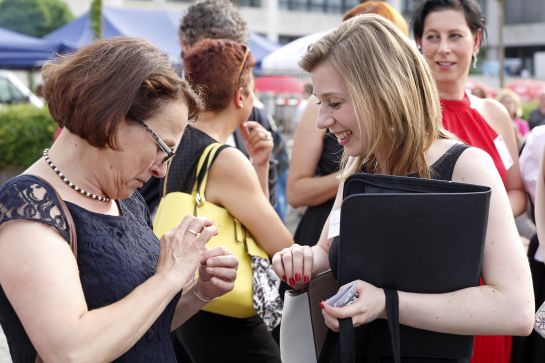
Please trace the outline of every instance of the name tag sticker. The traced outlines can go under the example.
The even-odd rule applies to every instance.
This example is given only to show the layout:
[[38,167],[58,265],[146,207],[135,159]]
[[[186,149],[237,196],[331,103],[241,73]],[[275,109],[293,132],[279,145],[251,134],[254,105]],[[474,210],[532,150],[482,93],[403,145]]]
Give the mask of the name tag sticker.
[[513,161],[506,145],[502,136],[500,134],[494,141],[494,143],[502,161],[506,170],[509,170],[512,165],[513,167]]
[[328,233],[328,239],[330,239],[336,237],[340,234],[340,209],[336,209],[331,212]]

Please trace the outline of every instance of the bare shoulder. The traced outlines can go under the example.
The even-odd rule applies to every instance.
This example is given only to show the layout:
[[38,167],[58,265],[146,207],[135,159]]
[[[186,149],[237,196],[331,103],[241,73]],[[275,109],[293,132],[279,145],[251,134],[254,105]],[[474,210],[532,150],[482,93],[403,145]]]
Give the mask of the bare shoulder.
[[[19,219],[6,222],[0,225],[0,275],[5,276],[10,276],[16,272],[14,268],[29,264],[37,268],[36,264],[48,258],[59,263],[59,253],[65,255],[73,257],[68,242],[51,226],[36,221]],[[21,275],[20,271],[16,274]]]
[[466,183],[491,186],[491,184],[501,183],[501,180],[490,155],[481,149],[474,147],[468,147],[460,156],[454,168],[452,180]]
[[508,113],[504,106],[500,103],[494,99],[487,98],[485,99],[481,99],[474,96],[470,96],[471,103],[472,107],[476,109],[484,118],[487,122],[496,132],[501,133],[506,130],[510,130],[512,127],[512,123]]
[[244,180],[251,174],[256,175],[253,167],[249,160],[241,151],[234,147],[226,147],[218,154],[210,169],[210,174],[217,180],[226,181],[234,179],[237,180]]

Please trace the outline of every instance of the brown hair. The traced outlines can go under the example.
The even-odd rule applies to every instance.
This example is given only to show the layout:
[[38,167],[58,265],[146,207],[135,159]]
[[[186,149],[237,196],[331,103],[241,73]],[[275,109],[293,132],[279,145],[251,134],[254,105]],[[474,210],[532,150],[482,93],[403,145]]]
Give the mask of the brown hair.
[[206,111],[220,111],[227,107],[232,98],[239,87],[246,88],[250,82],[251,76],[251,70],[256,62],[246,46],[231,40],[221,39],[205,39],[196,43],[188,54],[184,58],[184,68],[188,80],[192,87],[201,91],[203,96]]
[[[425,160],[425,152],[437,138],[452,138],[451,134],[444,130],[441,123],[441,113],[439,96],[434,79],[423,56],[403,33],[389,21],[375,14],[366,14],[357,16],[344,22],[311,46],[299,64],[305,71],[310,72],[322,62],[328,62],[343,78],[354,105],[361,134],[366,132],[366,153],[357,157],[353,168],[343,175],[347,176],[357,170],[377,171],[379,161],[387,164],[383,166],[390,175],[407,175],[416,171],[419,177],[430,177],[430,169]],[[343,159],[346,166],[347,155]]]
[[202,108],[200,98],[176,73],[166,55],[146,41],[134,38],[119,37],[107,40],[100,40],[89,45],[72,54],[57,59],[46,64],[43,71],[45,97],[51,114],[60,127],[64,127],[96,147],[109,147],[117,150],[116,128],[125,119],[134,120],[147,118],[162,107],[167,102],[180,99],[186,102],[191,118]]
[[357,15],[364,14],[371,14],[369,13],[377,14],[389,20],[402,31],[405,35],[409,36],[408,24],[404,17],[393,7],[389,4],[383,1],[366,1],[355,6],[344,14],[343,21],[345,21]]

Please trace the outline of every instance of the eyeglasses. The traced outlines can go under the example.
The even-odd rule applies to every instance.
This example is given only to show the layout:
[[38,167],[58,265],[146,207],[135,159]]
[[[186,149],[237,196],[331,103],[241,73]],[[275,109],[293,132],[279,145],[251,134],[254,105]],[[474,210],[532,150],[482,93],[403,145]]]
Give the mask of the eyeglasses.
[[243,60],[242,60],[240,68],[238,73],[237,90],[239,86],[241,81],[242,75],[244,71],[247,61],[249,54],[249,49],[246,45],[242,44],[241,45],[241,46],[244,52]]
[[144,121],[140,119],[136,119],[137,123],[138,122],[150,133],[159,149],[166,154],[162,161],[163,165],[169,161],[175,156],[175,152],[149,127]]

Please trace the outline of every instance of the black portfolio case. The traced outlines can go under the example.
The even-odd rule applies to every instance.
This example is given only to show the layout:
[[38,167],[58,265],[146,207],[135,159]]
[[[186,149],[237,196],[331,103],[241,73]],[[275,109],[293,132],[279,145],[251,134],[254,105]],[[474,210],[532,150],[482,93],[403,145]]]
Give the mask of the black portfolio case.
[[[443,293],[479,285],[491,190],[487,187],[437,180],[379,175],[361,173],[350,176],[345,182],[343,203],[341,209],[339,255],[337,277],[339,285],[358,279],[368,282],[378,287],[408,292],[427,293]],[[427,357],[464,359],[472,356],[473,337],[432,332],[400,325],[401,357]],[[384,356],[392,356],[392,351],[387,322],[382,319],[357,329],[357,333],[375,353]]]

